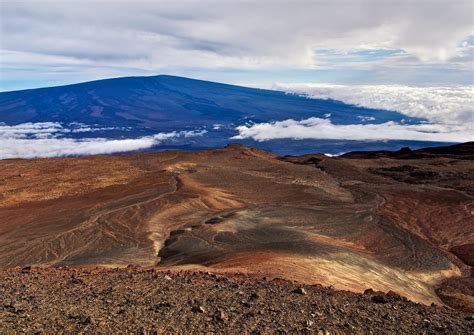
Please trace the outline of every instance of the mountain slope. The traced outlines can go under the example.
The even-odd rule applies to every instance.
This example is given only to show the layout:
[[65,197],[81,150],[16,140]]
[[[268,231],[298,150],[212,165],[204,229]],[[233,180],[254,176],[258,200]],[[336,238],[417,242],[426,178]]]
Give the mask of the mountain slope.
[[[402,126],[421,123],[421,119],[411,118],[396,112],[358,107],[333,100],[313,99],[283,92],[243,87],[165,75],[148,77],[130,77],[101,80],[64,86],[0,93],[0,126],[8,129],[0,129],[0,140],[11,139],[9,131],[20,132],[10,147],[26,147],[18,138],[33,140],[25,144],[34,147],[26,153],[34,151],[39,153],[36,157],[47,157],[40,148],[56,146],[62,148],[65,144],[60,139],[86,140],[99,138],[103,140],[134,139],[165,133],[171,139],[158,141],[142,150],[219,148],[235,141],[245,145],[257,147],[280,155],[319,152],[334,154],[358,150],[393,150],[403,146],[415,148],[439,145],[444,142],[406,141],[402,136],[400,140],[384,141],[384,127],[380,128],[381,140],[373,141],[360,140],[332,139],[299,139],[295,137],[270,140],[261,142],[251,137],[233,138],[239,134],[242,128],[280,121],[318,120],[332,127],[343,127],[349,125],[373,126],[391,121]],[[61,130],[53,133],[36,136],[34,129],[27,134],[13,127],[41,127],[44,122]],[[3,157],[32,157],[26,154],[18,154],[12,148]],[[199,136],[170,136],[174,134],[190,131]],[[77,155],[76,151],[62,151],[56,155]],[[59,139],[52,144],[45,144],[40,140],[45,139]]]
[[360,123],[358,116],[375,117],[378,122],[403,119],[403,115],[393,112],[361,108],[330,100],[309,99],[276,91],[249,88],[165,75],[149,77],[132,77],[102,80],[65,86],[0,93],[0,121],[9,124],[50,121],[63,122],[82,122],[88,124],[135,126],[143,126],[163,129],[182,128],[188,126],[196,127],[218,123],[235,123],[240,120],[251,119],[256,122],[274,120],[282,120],[290,118],[302,119],[314,116],[321,117],[327,113],[331,113],[333,123]]

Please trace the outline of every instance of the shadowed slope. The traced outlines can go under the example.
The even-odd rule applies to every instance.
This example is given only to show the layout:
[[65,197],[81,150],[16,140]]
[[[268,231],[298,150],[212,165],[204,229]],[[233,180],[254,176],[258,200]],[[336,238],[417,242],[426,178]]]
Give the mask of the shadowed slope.
[[391,120],[397,121],[407,117],[399,113],[358,107],[331,100],[312,99],[277,91],[258,89],[165,75],[158,76],[114,78],[64,86],[0,93],[0,122],[15,124],[26,122],[80,122],[88,124],[103,124],[107,126],[115,125],[139,127],[145,126],[157,129],[183,129],[189,126],[196,127],[215,123],[226,124],[251,118],[255,121],[282,120],[294,117],[301,119],[317,116],[324,117],[324,113],[332,113],[333,123],[360,123],[358,116],[377,117],[376,124]]

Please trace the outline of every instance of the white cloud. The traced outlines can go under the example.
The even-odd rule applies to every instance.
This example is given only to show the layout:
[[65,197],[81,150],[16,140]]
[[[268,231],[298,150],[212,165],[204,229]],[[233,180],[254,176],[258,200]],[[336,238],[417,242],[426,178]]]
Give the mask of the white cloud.
[[[0,125],[0,159],[19,158],[36,158],[70,156],[105,154],[132,151],[146,149],[161,143],[162,141],[199,136],[203,136],[206,132],[205,130],[189,131],[176,131],[165,133],[159,133],[154,135],[131,139],[82,138],[78,139],[63,137],[59,137],[71,132],[71,129],[65,128],[62,124],[53,122],[44,122],[42,123],[29,123],[12,126],[4,125]],[[85,125],[81,125],[78,129],[88,129],[87,131],[103,130],[105,128],[96,128]],[[107,126],[106,130],[115,129]]]
[[29,122],[12,126],[7,125],[3,123],[0,123],[0,138],[25,138],[29,137],[40,138],[50,138],[64,135],[70,133],[84,133],[115,130],[128,131],[132,129],[128,127],[110,127],[90,126],[76,122],[68,123],[65,128],[62,123],[56,122],[39,122],[33,123]]
[[50,136],[55,133],[59,132],[63,129],[60,123],[54,122],[41,122],[37,123],[26,123],[13,126],[9,126],[2,123],[0,123],[0,138],[24,138],[31,135],[39,135]]
[[249,138],[259,141],[265,141],[277,139],[329,139],[352,140],[403,140],[426,141],[457,142],[474,141],[474,133],[470,129],[460,125],[425,124],[411,125],[405,125],[392,122],[388,122],[381,124],[361,124],[339,125],[333,124],[330,119],[310,118],[309,119],[298,121],[290,119],[289,120],[266,123],[261,123],[250,126],[240,126],[236,128],[239,133],[234,139],[245,139]]
[[[10,75],[13,81],[21,72],[28,78],[39,72],[44,76],[71,77],[74,73],[90,78],[99,72],[101,77],[174,71],[184,68],[235,68],[244,69],[277,68],[312,69],[327,65],[314,51],[318,49],[328,48],[340,53],[372,49],[401,50],[422,63],[446,63],[468,51],[462,44],[472,32],[472,0],[437,0],[425,1],[409,0],[387,1],[374,0],[274,1],[260,0],[246,1],[190,0],[171,2],[163,0],[111,1],[7,0],[2,2],[1,21],[2,75]],[[125,44],[127,48],[116,48]],[[457,66],[459,59],[451,65]],[[405,66],[404,60],[399,66]]]
[[359,116],[361,115],[357,116],[357,118],[359,118],[362,122],[375,121],[376,119],[375,117],[369,116]]
[[354,85],[350,86],[342,85],[308,84],[275,84],[272,88],[288,92],[303,94],[309,97],[327,99],[329,98],[364,107],[396,111],[414,117],[425,118],[434,123],[453,124],[474,124],[474,86],[428,87],[423,87],[392,85]]
[[81,155],[85,155],[104,154],[131,151],[149,148],[155,144],[153,138],[126,139],[122,140],[108,140],[99,138],[79,140],[65,138],[61,139],[0,139],[0,159],[17,158],[34,158],[55,157]]

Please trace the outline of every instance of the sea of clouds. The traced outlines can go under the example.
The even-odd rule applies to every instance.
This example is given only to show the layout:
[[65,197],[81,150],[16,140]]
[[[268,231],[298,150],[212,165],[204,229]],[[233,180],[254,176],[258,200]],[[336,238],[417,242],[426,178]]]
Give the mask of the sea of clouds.
[[251,138],[257,141],[265,141],[279,139],[327,139],[350,140],[367,140],[371,141],[382,140],[401,140],[422,141],[445,142],[461,142],[474,140],[474,134],[465,127],[457,125],[425,124],[413,125],[399,124],[392,121],[380,124],[361,124],[339,125],[333,124],[330,119],[325,119],[313,117],[305,120],[295,120],[291,119],[287,120],[264,123],[259,123],[251,125],[244,125],[237,127],[239,134],[233,137],[235,139],[242,139]]
[[[392,121],[380,124],[373,123],[374,117],[360,117],[360,123],[346,125],[334,124],[331,120],[331,114],[327,113],[324,118],[314,117],[302,120],[291,119],[260,123],[248,122],[235,128],[238,133],[231,139],[252,139],[258,141],[266,141],[280,139],[322,139],[370,141],[400,140],[446,142],[459,142],[474,141],[474,86],[432,87],[416,87],[393,85],[374,85],[354,86],[303,84],[277,84],[274,88],[293,94],[299,94],[312,98],[333,99],[359,106],[397,111],[411,117],[425,118],[426,122],[418,124],[397,123]],[[164,132],[136,138],[127,138],[111,139],[103,135],[108,131],[119,131],[126,132],[132,129],[125,127],[105,127],[75,123],[64,124],[55,122],[41,122],[13,125],[0,124],[0,159],[15,158],[30,158],[106,154],[147,149],[165,142],[185,138],[203,136],[207,130],[195,130]],[[215,124],[212,129],[218,129],[223,125]],[[79,134],[88,135],[77,139]]]
[[110,130],[126,130],[126,128],[104,127],[96,127],[77,123],[73,124],[65,124],[54,122],[41,122],[39,123],[27,123],[9,126],[11,125],[0,124],[0,159],[17,158],[36,158],[106,154],[148,149],[165,141],[181,138],[186,138],[205,135],[206,131],[202,130],[164,132],[152,135],[137,138],[111,139],[97,137],[91,138],[71,138],[69,134],[74,133],[94,132]]
[[396,111],[411,117],[417,117],[427,119],[426,123],[415,125],[391,122],[379,124],[371,124],[372,119],[361,118],[361,124],[343,125],[332,124],[329,113],[326,118],[311,118],[304,120],[287,120],[247,125],[237,127],[239,134],[233,138],[240,139],[252,138],[257,141],[264,141],[276,139],[334,139],[357,140],[402,140],[452,142],[474,141],[474,86],[432,87],[418,87],[394,85],[355,85],[351,86],[339,85],[304,84],[275,84],[273,88],[291,93],[301,94],[309,98],[332,99],[359,106]]

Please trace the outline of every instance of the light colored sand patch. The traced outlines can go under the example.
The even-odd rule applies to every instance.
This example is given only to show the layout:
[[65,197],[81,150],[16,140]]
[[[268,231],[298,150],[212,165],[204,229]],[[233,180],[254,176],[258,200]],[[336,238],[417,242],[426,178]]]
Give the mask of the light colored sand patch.
[[[149,218],[147,225],[150,239],[153,243],[153,251],[156,256],[172,230],[180,229],[186,226],[203,222],[207,218],[211,215],[225,210],[242,208],[244,203],[236,199],[230,194],[220,189],[206,186],[194,180],[191,175],[182,173],[177,177],[181,183],[181,189],[176,191],[172,196],[168,197],[162,202],[162,206],[158,212]],[[178,197],[174,197],[176,193],[180,193]]]
[[315,241],[335,246],[340,247],[359,252],[368,253],[374,253],[369,250],[366,249],[365,246],[356,244],[354,242],[343,239],[338,239],[323,235],[311,233],[308,237],[309,240]]

